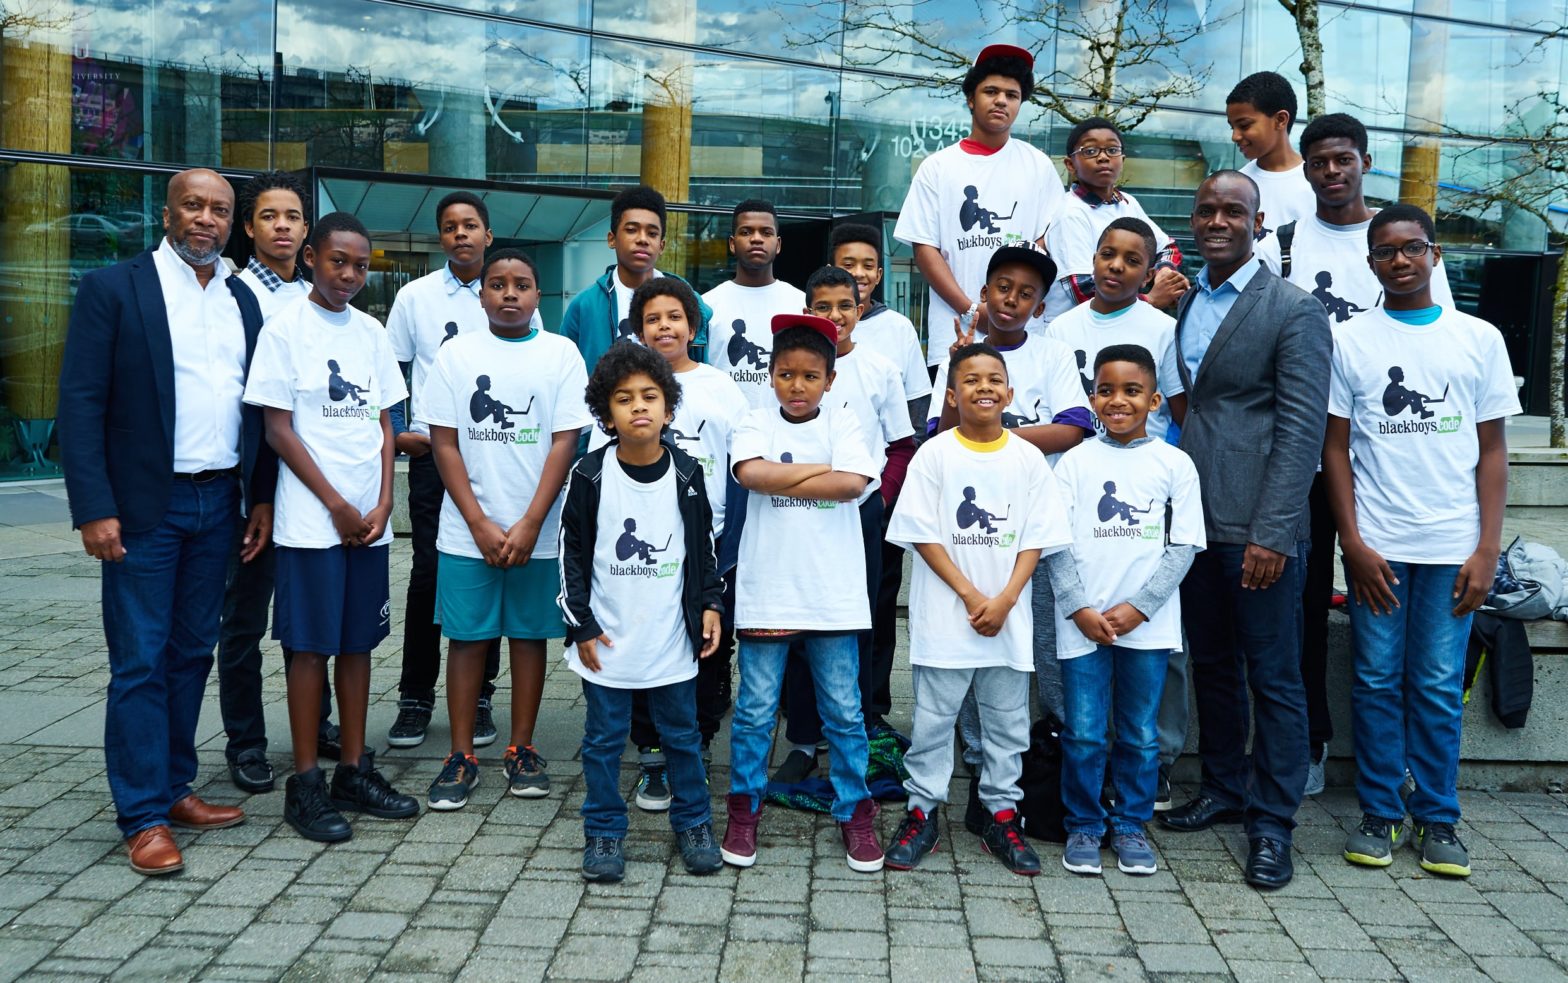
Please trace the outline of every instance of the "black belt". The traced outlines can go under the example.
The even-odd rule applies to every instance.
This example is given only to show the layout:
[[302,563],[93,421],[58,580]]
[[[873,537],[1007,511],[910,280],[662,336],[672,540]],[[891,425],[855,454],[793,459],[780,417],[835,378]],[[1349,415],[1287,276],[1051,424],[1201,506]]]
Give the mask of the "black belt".
[[237,465],[225,469],[211,470],[206,470],[194,473],[185,473],[177,472],[172,475],[175,480],[187,481],[197,483],[204,483],[227,477],[238,478],[241,474],[241,468]]

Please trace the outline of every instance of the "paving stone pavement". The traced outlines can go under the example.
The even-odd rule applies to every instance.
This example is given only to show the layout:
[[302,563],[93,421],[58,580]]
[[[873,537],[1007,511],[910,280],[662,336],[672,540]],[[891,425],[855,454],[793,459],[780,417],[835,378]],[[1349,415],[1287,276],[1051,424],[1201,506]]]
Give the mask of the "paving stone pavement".
[[[503,795],[497,746],[480,754],[486,780],[466,810],[401,822],[355,819],[355,838],[330,848],[302,840],[281,823],[282,793],[245,797],[226,781],[214,679],[202,719],[199,794],[246,808],[249,821],[235,829],[175,834],[187,859],[183,875],[151,880],[129,870],[114,823],[100,750],[106,678],[96,570],[57,519],[7,525],[17,491],[0,500],[0,980],[132,979],[353,980],[909,980],[1366,979],[1547,981],[1568,978],[1568,807],[1562,794],[1466,792],[1462,830],[1477,871],[1466,883],[1425,876],[1408,850],[1386,872],[1352,868],[1338,857],[1345,833],[1357,818],[1353,793],[1337,788],[1303,806],[1296,841],[1297,878],[1282,892],[1259,894],[1239,879],[1246,844],[1236,828],[1185,835],[1153,832],[1162,867],[1154,877],[1078,878],[1059,868],[1055,847],[1042,843],[1045,872],[1034,880],[1011,876],[944,815],[942,848],[915,873],[854,874],[846,867],[836,830],[826,818],[773,809],[764,815],[759,866],[698,879],[684,873],[663,816],[632,810],[626,881],[586,887],[578,878],[582,785],[576,750],[582,710],[577,679],[558,662],[550,669],[538,733],[555,785],[549,798],[525,801]],[[440,713],[425,746],[377,755],[392,782],[421,797],[448,744]],[[382,738],[395,713],[399,632],[376,653],[369,734]],[[266,691],[273,764],[281,776],[288,768],[281,660],[268,643]],[[909,676],[895,675],[896,724],[907,725]],[[714,771],[715,810],[727,783],[727,748],[720,744]],[[407,543],[393,546],[393,569],[407,571]],[[508,693],[503,684],[496,717],[504,733]],[[880,820],[886,836],[898,819],[890,810]],[[394,581],[394,608],[400,608],[404,584]]]

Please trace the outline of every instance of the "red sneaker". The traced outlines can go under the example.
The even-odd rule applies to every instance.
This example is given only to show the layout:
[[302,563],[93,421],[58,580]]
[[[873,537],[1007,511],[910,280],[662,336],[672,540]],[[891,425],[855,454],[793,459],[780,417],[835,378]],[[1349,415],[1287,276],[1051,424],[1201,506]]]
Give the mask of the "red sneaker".
[[872,799],[868,798],[857,803],[852,817],[846,822],[839,823],[845,847],[848,866],[856,872],[876,872],[884,868],[884,853],[876,837],[875,818],[879,810],[877,803]]
[[756,811],[751,810],[751,796],[743,794],[729,794],[727,798],[727,825],[720,851],[723,860],[731,865],[744,868],[752,866],[756,863],[757,829],[761,813],[760,804]]

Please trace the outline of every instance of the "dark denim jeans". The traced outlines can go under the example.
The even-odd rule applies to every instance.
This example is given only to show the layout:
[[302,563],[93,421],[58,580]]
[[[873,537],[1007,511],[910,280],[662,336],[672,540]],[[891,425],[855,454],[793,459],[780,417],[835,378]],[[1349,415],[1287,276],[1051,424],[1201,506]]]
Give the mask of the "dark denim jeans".
[[158,526],[144,532],[123,534],[124,560],[102,563],[102,608],[111,674],[107,695],[105,730],[106,767],[120,832],[128,837],[144,829],[168,822],[168,808],[190,793],[197,771],[195,736],[204,691],[218,637],[226,567],[240,513],[239,479],[223,477],[204,482],[174,480],[167,512]]
[[[1102,835],[1108,815],[1100,799],[1108,758],[1116,791],[1115,806],[1109,817],[1114,833],[1139,833],[1152,817],[1159,770],[1159,750],[1156,724],[1170,652],[1101,645],[1094,652],[1060,662],[1066,709],[1062,739],[1062,794],[1067,832]],[[1108,749],[1108,723],[1114,719],[1115,740]]]
[[[1248,839],[1267,836],[1289,843],[1305,785],[1308,762],[1308,717],[1300,664],[1301,562],[1299,555],[1287,556],[1280,579],[1266,590],[1246,590],[1240,584],[1245,545],[1212,543],[1196,557],[1181,587],[1182,608],[1198,714],[1200,755],[1202,763],[1201,791],[1225,807],[1243,809]],[[1250,761],[1247,753],[1249,730],[1252,738]]]
[[[1371,609],[1352,600],[1349,608],[1354,658],[1352,718],[1357,768],[1357,791],[1362,812],[1397,822],[1407,810],[1418,821],[1455,823],[1461,816],[1456,789],[1463,705],[1463,676],[1472,615],[1454,618],[1452,590],[1460,566],[1416,564],[1388,561],[1398,582],[1391,589],[1401,605],[1390,614],[1374,615]],[[1406,804],[1399,795],[1407,766],[1417,786]]]
[[626,802],[620,788],[620,767],[631,725],[633,693],[645,694],[665,757],[673,800],[669,813],[672,830],[678,833],[711,821],[709,793],[696,720],[696,678],[665,686],[641,690],[605,687],[583,679],[586,710],[581,759],[586,791],[582,812],[586,836],[624,838],[628,827]]

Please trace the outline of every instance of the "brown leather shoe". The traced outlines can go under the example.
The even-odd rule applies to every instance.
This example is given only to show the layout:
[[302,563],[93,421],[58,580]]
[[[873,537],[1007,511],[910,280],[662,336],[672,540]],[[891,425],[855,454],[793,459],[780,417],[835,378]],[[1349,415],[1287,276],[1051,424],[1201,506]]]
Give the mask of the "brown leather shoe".
[[175,873],[183,869],[183,859],[173,838],[171,828],[165,825],[158,825],[139,831],[126,841],[131,867],[138,873],[155,876]]
[[189,829],[206,830],[237,826],[245,821],[244,811],[237,807],[208,804],[192,793],[177,802],[169,809],[169,819],[173,825]]

